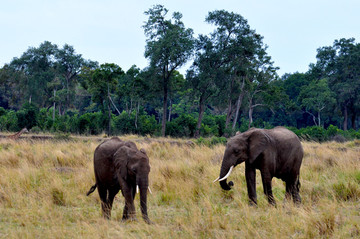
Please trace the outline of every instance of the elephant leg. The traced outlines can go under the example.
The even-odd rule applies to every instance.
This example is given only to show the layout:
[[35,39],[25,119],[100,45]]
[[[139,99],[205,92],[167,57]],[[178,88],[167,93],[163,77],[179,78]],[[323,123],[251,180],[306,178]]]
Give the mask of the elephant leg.
[[247,186],[249,200],[249,204],[252,205],[256,205],[257,203],[256,184],[256,172],[254,167],[251,167],[247,161],[245,163],[245,174]]
[[293,200],[295,204],[300,204],[301,202],[301,198],[299,193],[300,187],[299,175],[298,177],[297,175],[294,185],[294,189],[292,193]]
[[98,191],[101,202],[102,212],[103,217],[106,219],[110,219],[111,213],[111,209],[108,203],[108,199],[107,196],[108,192],[107,188],[103,187],[99,185],[98,187]]
[[284,182],[286,183],[286,186],[285,199],[287,201],[291,200],[292,194],[291,186],[290,185],[289,181]]
[[131,219],[135,219],[135,209],[134,202],[133,191],[137,189],[135,188],[134,190],[133,187],[127,185],[127,186],[122,188],[123,195],[125,199],[125,204],[123,214],[123,220]]
[[299,182],[299,181],[297,177],[295,178],[291,178],[287,181],[286,182],[286,193],[285,198],[289,200],[290,200],[290,197],[292,197],[294,203],[297,204],[301,203],[301,198],[299,194],[300,183]]
[[276,206],[276,203],[272,193],[272,183],[271,185],[272,178],[269,173],[261,171],[262,182],[263,184],[264,194],[267,196],[269,204]]
[[118,192],[120,190],[116,189],[113,188],[109,190],[108,191],[107,205],[109,218],[111,217],[111,212],[113,203],[115,196]]

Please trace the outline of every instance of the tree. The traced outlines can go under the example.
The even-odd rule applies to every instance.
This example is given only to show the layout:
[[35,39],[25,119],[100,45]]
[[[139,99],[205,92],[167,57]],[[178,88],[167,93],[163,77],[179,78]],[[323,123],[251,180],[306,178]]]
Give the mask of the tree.
[[360,44],[356,43],[354,38],[346,39],[335,40],[333,46],[322,47],[317,50],[317,60],[316,67],[321,73],[321,78],[327,78],[329,83],[330,88],[337,96],[337,105],[341,108],[343,116],[343,129],[347,131],[348,127],[349,114],[352,114],[351,122],[354,129],[356,128],[355,121],[359,107],[360,80]]
[[[65,108],[70,108],[71,102],[75,101],[71,97],[75,94],[76,81],[81,71],[84,67],[94,68],[98,66],[98,63],[93,61],[84,59],[81,54],[76,54],[75,49],[71,45],[65,44],[62,49],[58,49],[55,54],[56,64],[56,69],[60,79],[62,79],[62,84],[63,88],[62,89],[66,95],[65,102]],[[56,94],[56,89],[54,89],[54,94]]]
[[336,101],[334,94],[330,89],[328,85],[327,79],[322,79],[318,81],[317,80],[313,81],[308,85],[302,87],[299,96],[299,101],[301,102],[301,106],[305,109],[306,113],[310,114],[313,118],[314,124],[318,126],[322,126],[321,121],[321,112],[326,109],[331,109],[334,105]]
[[261,66],[265,67],[273,65],[271,64],[270,57],[266,55],[266,47],[262,42],[263,37],[261,36],[251,29],[246,19],[239,14],[222,10],[218,10],[209,13],[205,21],[217,27],[211,35],[211,37],[213,44],[221,54],[221,66],[223,72],[226,72],[226,77],[223,77],[222,81],[218,81],[218,88],[225,90],[225,91],[222,95],[227,97],[227,107],[226,128],[228,126],[235,111],[235,116],[232,127],[234,130],[245,93],[246,83],[251,81],[253,75],[257,73]]
[[88,84],[89,90],[92,95],[92,100],[100,105],[103,113],[108,113],[108,127],[107,134],[111,136],[111,95],[115,90],[119,77],[124,74],[121,68],[117,65],[113,63],[107,63],[100,65],[100,67],[94,70],[90,79],[88,79]]
[[147,21],[144,26],[144,31],[147,38],[146,42],[145,57],[150,60],[150,67],[157,69],[155,72],[159,72],[162,90],[163,98],[162,136],[165,136],[167,104],[171,77],[174,71],[186,63],[192,55],[194,42],[193,35],[193,30],[189,28],[186,28],[181,20],[182,14],[178,12],[174,12],[172,17],[173,21],[165,18],[168,12],[168,10],[161,5],[156,5],[144,13],[149,16]]
[[213,44],[212,40],[206,36],[200,35],[198,40],[196,42],[196,46],[197,50],[196,55],[194,62],[191,67],[187,72],[187,77],[186,75],[188,89],[190,89],[192,98],[198,102],[198,110],[199,114],[196,126],[196,130],[194,136],[197,139],[200,135],[200,130],[206,104],[209,103],[210,99],[219,92],[218,83],[216,82],[222,79],[224,75],[221,69],[222,61],[221,54],[218,50]]
[[[119,78],[117,88],[117,93],[121,100],[125,105],[125,109],[130,117],[131,112],[135,109],[135,128],[138,128],[137,122],[138,124],[138,117],[140,106],[144,101],[150,97],[149,85],[147,81],[142,77],[140,69],[134,64],[126,73]],[[116,111],[120,114],[119,110]]]
[[44,107],[50,97],[52,92],[47,89],[47,83],[53,80],[55,76],[54,65],[54,55],[57,50],[57,45],[52,44],[46,41],[37,48],[31,47],[25,52],[24,52],[20,58],[15,58],[11,61],[10,65],[13,69],[14,77],[20,80],[18,83],[23,93],[21,104],[26,102],[36,104],[37,106]]

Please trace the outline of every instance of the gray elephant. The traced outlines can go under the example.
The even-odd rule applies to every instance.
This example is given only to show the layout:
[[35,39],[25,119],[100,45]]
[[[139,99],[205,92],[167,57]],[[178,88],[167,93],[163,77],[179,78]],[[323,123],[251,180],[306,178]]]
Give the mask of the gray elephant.
[[219,177],[213,182],[220,181],[221,187],[225,190],[230,190],[233,185],[231,180],[228,185],[227,180],[233,168],[245,161],[245,174],[249,199],[250,204],[257,204],[256,185],[256,169],[260,169],[264,192],[267,197],[270,204],[276,205],[272,192],[272,187],[271,182],[273,177],[282,179],[286,184],[286,199],[293,198],[294,203],[301,203],[301,198],[299,194],[300,184],[299,178],[300,168],[303,157],[303,149],[299,138],[291,131],[283,127],[277,127],[269,130],[252,128],[244,133],[238,134],[229,140],[227,144],[222,163]]
[[89,191],[87,195],[91,194],[97,187],[101,201],[102,213],[105,218],[110,219],[112,206],[115,195],[121,190],[122,194],[125,199],[125,204],[123,212],[123,220],[131,219],[135,220],[135,213],[134,198],[138,189],[140,192],[140,206],[144,222],[151,223],[147,213],[147,192],[149,184],[148,177],[150,170],[149,160],[144,149],[138,150],[136,146],[133,142],[120,140],[118,137],[114,137],[109,140],[103,142],[95,149],[94,156],[94,167],[96,183]]

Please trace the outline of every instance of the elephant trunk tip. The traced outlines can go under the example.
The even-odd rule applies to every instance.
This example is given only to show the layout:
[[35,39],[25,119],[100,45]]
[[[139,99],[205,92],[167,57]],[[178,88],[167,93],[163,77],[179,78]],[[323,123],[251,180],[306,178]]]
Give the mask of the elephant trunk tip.
[[227,190],[227,191],[231,189],[231,188],[234,184],[233,181],[231,181],[228,183],[227,184],[226,180],[222,180],[224,181],[220,181],[220,185],[223,190]]

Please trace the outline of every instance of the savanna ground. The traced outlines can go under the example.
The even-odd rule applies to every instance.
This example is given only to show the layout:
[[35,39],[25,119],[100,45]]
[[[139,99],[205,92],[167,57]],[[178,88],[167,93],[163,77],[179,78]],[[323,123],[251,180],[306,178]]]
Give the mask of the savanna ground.
[[[303,142],[305,155],[301,171],[301,193],[303,204],[298,207],[289,202],[283,202],[285,187],[281,180],[273,179],[273,190],[277,203],[277,208],[269,206],[263,193],[259,171],[257,176],[258,207],[248,206],[246,187],[243,164],[236,167],[229,179],[235,183],[232,191],[224,192],[217,183],[211,183],[218,176],[225,146],[219,145],[213,147],[181,145],[166,143],[138,141],[137,146],[146,149],[151,164],[150,183],[153,194],[148,196],[148,214],[154,224],[148,226],[141,218],[138,197],[136,199],[137,221],[121,222],[124,200],[120,192],[116,197],[110,222],[101,217],[100,202],[97,191],[87,197],[86,193],[94,183],[93,152],[99,142],[88,138],[74,141],[36,141],[22,140],[14,141],[0,138],[0,238],[352,238],[360,238],[360,141],[341,143],[331,142],[327,143]],[[137,139],[137,136],[126,136],[121,139]]]

